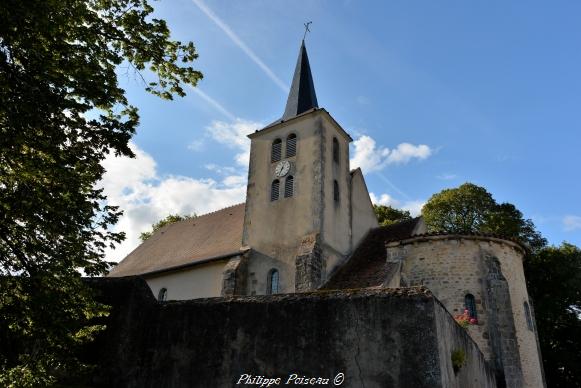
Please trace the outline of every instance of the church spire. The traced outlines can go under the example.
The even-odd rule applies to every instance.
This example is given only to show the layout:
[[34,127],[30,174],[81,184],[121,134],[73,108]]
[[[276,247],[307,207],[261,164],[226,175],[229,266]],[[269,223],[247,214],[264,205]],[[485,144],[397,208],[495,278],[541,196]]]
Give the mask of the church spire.
[[295,70],[291,87],[287,101],[285,111],[282,119],[287,120],[313,108],[317,108],[318,106],[313,80],[306,49],[303,38]]

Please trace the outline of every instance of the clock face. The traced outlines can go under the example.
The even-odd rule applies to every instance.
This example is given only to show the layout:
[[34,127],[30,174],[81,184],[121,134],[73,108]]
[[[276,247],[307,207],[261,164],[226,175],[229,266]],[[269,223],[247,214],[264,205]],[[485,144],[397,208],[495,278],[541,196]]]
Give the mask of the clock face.
[[275,169],[275,175],[278,177],[284,177],[290,170],[290,166],[291,168],[290,162],[286,161],[282,161],[277,164],[277,165]]

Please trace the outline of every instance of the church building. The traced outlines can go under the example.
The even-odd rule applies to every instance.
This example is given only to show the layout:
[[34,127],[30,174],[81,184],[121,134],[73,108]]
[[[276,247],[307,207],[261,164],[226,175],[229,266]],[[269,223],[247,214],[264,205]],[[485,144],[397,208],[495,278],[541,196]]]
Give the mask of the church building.
[[386,227],[379,227],[362,172],[349,166],[349,144],[353,139],[325,109],[319,107],[304,40],[301,47],[284,113],[280,119],[248,136],[251,141],[246,202],[169,225],[158,230],[111,270],[109,277],[139,276],[145,280],[158,301],[241,295],[255,295],[363,288],[396,288],[422,285],[430,289],[450,314],[467,316],[469,324],[466,330],[496,371],[498,386],[513,387],[545,387],[533,309],[528,296],[522,262],[527,248],[517,241],[490,235],[458,235],[427,232],[421,217]]

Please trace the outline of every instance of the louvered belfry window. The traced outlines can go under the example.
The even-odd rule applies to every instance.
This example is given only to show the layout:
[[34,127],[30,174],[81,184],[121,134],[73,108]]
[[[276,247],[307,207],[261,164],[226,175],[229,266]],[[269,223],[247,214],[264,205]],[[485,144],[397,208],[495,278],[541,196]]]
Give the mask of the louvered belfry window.
[[294,180],[293,176],[289,176],[286,178],[285,185],[284,196],[285,198],[289,198],[293,196],[294,192]]
[[339,143],[337,139],[337,138],[334,137],[333,140],[333,158],[334,162],[339,163]]
[[295,134],[291,134],[287,137],[286,146],[286,157],[294,157],[296,154],[296,147],[297,137]]
[[281,139],[277,139],[273,141],[272,145],[271,162],[276,162],[281,160],[282,147],[282,143]]
[[275,201],[279,199],[279,195],[280,181],[278,180],[274,180],[271,185],[271,201]]

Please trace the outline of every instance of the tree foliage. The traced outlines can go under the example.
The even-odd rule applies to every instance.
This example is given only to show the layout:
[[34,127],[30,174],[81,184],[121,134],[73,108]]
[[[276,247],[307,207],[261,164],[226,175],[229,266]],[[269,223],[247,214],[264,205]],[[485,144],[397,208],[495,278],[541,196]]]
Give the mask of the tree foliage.
[[146,0],[55,0],[33,1],[5,0],[0,3],[0,333],[0,386],[40,386],[52,384],[60,376],[68,375],[81,367],[73,356],[75,346],[91,338],[100,327],[91,324],[93,318],[106,314],[106,308],[94,301],[90,292],[83,284],[79,270],[90,276],[104,274],[109,266],[104,260],[104,249],[122,240],[124,236],[109,229],[121,215],[118,208],[106,204],[102,191],[94,187],[105,172],[100,163],[110,151],[118,155],[132,156],[128,143],[138,124],[138,109],[131,105],[119,85],[116,71],[125,68],[143,81],[145,89],[162,98],[184,95],[183,83],[195,85],[202,75],[189,65],[197,56],[193,43],[172,41],[166,22],[151,17],[153,9]]
[[523,218],[523,214],[513,205],[509,203],[498,204],[485,188],[469,183],[465,183],[457,188],[445,189],[431,197],[423,207],[422,212],[428,230],[433,232],[437,231],[451,233],[489,233],[518,239],[529,246],[533,250],[538,250],[548,243],[536,229],[532,220]]
[[381,226],[385,226],[390,225],[397,222],[408,220],[412,218],[409,211],[400,209],[397,209],[390,206],[380,205],[373,205],[375,213],[377,217],[378,221]]
[[538,333],[547,383],[551,387],[581,387],[581,307],[581,250],[573,245],[564,243],[559,247],[547,246],[547,241],[536,229],[532,221],[524,218],[522,213],[513,205],[509,203],[498,204],[485,189],[472,184],[466,183],[455,189],[447,189],[432,196],[423,208],[422,212],[429,230],[456,233],[468,233],[473,232],[492,233],[519,239],[531,248],[525,259],[524,267],[529,295],[534,306]]
[[581,249],[568,243],[564,243],[559,247],[547,247],[527,259],[525,267],[528,290],[533,301],[546,379],[549,387],[581,387]]
[[177,222],[189,219],[196,218],[197,216],[196,214],[183,216],[178,214],[170,214],[164,218],[156,223],[152,224],[152,230],[147,232],[141,232],[140,237],[141,241],[144,241],[151,237],[156,231],[167,225]]
[[429,230],[434,231],[443,231],[451,233],[468,233],[481,231],[486,222],[487,216],[494,208],[496,204],[490,193],[483,188],[470,183],[466,183],[457,188],[451,189],[446,189],[432,196],[423,207],[422,214]]

